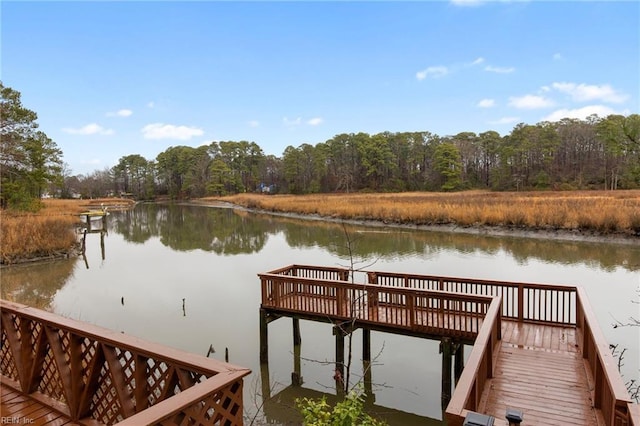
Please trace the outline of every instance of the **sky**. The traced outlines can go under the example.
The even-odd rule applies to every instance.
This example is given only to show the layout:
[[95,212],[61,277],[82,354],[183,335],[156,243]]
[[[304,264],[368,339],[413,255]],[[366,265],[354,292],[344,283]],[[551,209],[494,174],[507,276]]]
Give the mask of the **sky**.
[[316,145],[342,133],[428,131],[439,136],[494,130],[505,136],[519,123],[530,124],[599,115],[640,113],[640,1],[484,1],[480,0],[272,2],[202,1],[42,1],[0,1],[0,71],[3,84],[22,93],[22,105],[36,112],[40,129],[56,142],[73,176],[114,167],[122,157],[136,153],[151,161],[170,146],[201,146],[216,141],[253,141],[267,154],[280,157],[287,146]]

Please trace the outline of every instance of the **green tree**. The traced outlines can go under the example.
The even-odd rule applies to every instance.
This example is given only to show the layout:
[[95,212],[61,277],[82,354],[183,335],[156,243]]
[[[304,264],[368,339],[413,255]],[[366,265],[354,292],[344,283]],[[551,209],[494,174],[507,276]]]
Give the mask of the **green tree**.
[[62,168],[62,152],[57,146],[44,132],[38,131],[37,117],[36,113],[22,106],[20,92],[5,86],[0,81],[0,198],[2,206],[23,209],[34,208],[48,185],[59,180]]
[[140,155],[135,154],[121,157],[118,163],[113,169],[113,174],[120,192],[131,193],[137,199],[141,199],[150,198],[153,194],[153,178],[154,176],[152,164]]
[[611,115],[600,121],[597,125],[597,134],[604,143],[605,157],[605,188],[612,189],[618,189],[618,187],[636,188],[640,186],[640,115],[633,114],[626,117],[621,115]]
[[461,171],[462,167],[460,155],[458,148],[452,142],[443,142],[436,147],[434,155],[435,169],[440,176],[440,189],[444,191],[452,191],[460,188],[462,184],[461,177]]

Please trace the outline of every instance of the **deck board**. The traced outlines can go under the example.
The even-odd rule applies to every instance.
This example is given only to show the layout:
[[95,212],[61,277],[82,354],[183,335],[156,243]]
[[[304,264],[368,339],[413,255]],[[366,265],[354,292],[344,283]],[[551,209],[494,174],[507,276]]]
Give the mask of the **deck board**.
[[599,426],[598,416],[593,408],[588,378],[581,355],[578,351],[575,329],[571,327],[563,327],[538,324],[520,323],[513,321],[502,321],[503,338],[494,371],[494,377],[488,381],[482,396],[483,406],[482,411],[497,418],[504,418],[507,406],[524,411],[524,425],[566,425]]
[[2,417],[8,419],[4,422],[22,425],[47,426],[51,426],[76,425],[69,418],[34,400],[0,383],[0,410]]

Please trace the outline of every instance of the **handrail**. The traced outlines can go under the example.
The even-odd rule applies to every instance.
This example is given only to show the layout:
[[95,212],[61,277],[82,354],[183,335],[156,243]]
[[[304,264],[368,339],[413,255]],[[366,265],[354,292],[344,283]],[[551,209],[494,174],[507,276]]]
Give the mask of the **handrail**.
[[493,377],[494,354],[497,354],[501,330],[501,307],[502,301],[500,296],[496,296],[491,303],[463,371],[454,390],[452,397],[445,411],[448,424],[453,425],[457,420],[464,419],[467,411],[477,411],[480,403],[480,399],[487,380]]
[[363,323],[400,328],[422,333],[443,334],[446,329],[447,334],[473,339],[479,331],[484,317],[493,298],[489,296],[484,296],[428,290],[388,287],[365,284],[356,284],[344,281],[323,280],[268,273],[260,275],[262,290],[262,308],[281,310],[308,315],[313,314],[337,320],[353,320]]
[[[5,384],[62,412],[78,423],[97,421],[104,424],[114,424],[137,415],[154,406],[155,414],[167,409],[164,416],[171,416],[176,407],[174,402],[185,398],[172,399],[179,395],[192,395],[191,406],[206,407],[203,424],[214,424],[221,419],[236,424],[242,424],[242,380],[251,370],[148,342],[137,338],[73,320],[16,303],[0,300],[1,330],[2,346],[0,350],[0,373]],[[193,416],[192,412],[182,411],[179,416]],[[213,394],[211,388],[214,384],[217,391]]]
[[273,274],[295,276],[318,279],[339,280],[345,281],[349,279],[350,269],[339,267],[317,266],[309,265],[293,264],[267,272]]
[[582,288],[578,288],[577,306],[578,316],[577,328],[582,331],[582,352],[592,380],[594,389],[593,395],[594,407],[600,409],[607,425],[630,424],[632,417],[632,410],[630,409],[631,399],[617,368],[617,364],[604,337],[593,312],[585,292]]
[[369,283],[379,285],[399,287],[433,289],[445,291],[496,296],[501,296],[503,300],[502,311],[503,318],[514,319],[520,321],[531,321],[558,324],[575,325],[576,321],[575,303],[576,295],[576,286],[527,283],[451,277],[372,271],[367,273]]

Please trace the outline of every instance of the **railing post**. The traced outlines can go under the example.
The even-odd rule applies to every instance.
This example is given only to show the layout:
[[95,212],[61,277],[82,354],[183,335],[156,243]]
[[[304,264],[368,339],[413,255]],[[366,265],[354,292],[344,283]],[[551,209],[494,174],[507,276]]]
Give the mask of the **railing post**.
[[519,322],[523,322],[524,318],[524,286],[521,282],[518,285],[518,320]]
[[407,301],[407,317],[408,315],[407,321],[409,329],[413,330],[415,323],[415,294],[408,294],[406,295]]

